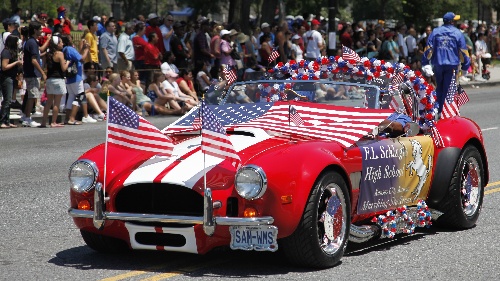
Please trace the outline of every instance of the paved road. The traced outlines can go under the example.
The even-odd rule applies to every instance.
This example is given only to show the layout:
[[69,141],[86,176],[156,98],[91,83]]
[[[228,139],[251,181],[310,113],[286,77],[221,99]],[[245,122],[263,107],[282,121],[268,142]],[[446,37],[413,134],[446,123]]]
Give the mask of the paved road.
[[[359,247],[350,246],[340,265],[331,269],[318,271],[306,270],[289,266],[279,254],[218,250],[204,256],[177,253],[137,252],[121,255],[106,255],[94,252],[85,246],[77,230],[66,212],[68,204],[68,191],[67,172],[69,165],[81,154],[105,139],[104,123],[68,127],[60,129],[34,129],[28,128],[0,131],[1,146],[0,151],[0,250],[0,280],[178,280],[201,278],[205,280],[240,279],[258,280],[264,278],[291,280],[345,280],[349,279],[392,280],[418,280],[422,279],[451,280],[462,278],[483,280],[488,279],[499,279],[498,265],[500,260],[498,232],[498,211],[500,204],[500,156],[497,150],[500,137],[498,115],[500,96],[496,88],[467,89],[472,101],[463,107],[461,114],[475,119],[483,130],[489,159],[492,186],[488,187],[483,210],[476,228],[465,231],[451,231],[435,228],[393,240],[382,240]],[[172,118],[152,118],[152,122],[160,128],[175,120]]]

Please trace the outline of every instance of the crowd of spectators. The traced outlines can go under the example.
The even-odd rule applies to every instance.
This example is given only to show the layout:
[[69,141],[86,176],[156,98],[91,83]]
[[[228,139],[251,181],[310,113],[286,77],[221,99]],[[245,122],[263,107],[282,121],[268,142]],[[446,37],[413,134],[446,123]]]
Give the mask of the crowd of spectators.
[[[57,19],[50,19],[45,12],[37,14],[27,26],[21,26],[18,10],[2,22],[5,28],[0,45],[2,68],[0,79],[3,99],[0,120],[2,128],[17,127],[10,119],[10,108],[20,108],[22,125],[32,127],[58,127],[103,121],[106,117],[106,99],[109,94],[143,115],[182,115],[199,102],[199,98],[214,85],[226,81],[224,69],[233,69],[239,81],[257,78],[269,67],[279,62],[285,63],[289,60],[315,59],[327,55],[327,22],[317,17],[307,21],[301,16],[288,16],[281,24],[264,22],[252,28],[251,33],[245,34],[237,23],[219,23],[200,16],[196,21],[179,21],[169,13],[162,16],[152,13],[145,17],[141,14],[135,19],[125,23],[107,15],[95,16],[87,22],[80,40],[74,44],[71,31],[75,29],[66,14],[66,9],[62,6],[57,9]],[[338,27],[338,51],[342,45],[352,48],[362,56],[373,57],[392,62],[402,62],[410,64],[413,69],[419,69],[427,37],[433,29],[429,25],[418,34],[416,27],[403,24],[394,29],[384,28],[383,24],[351,24],[343,21]],[[467,38],[470,53],[482,58],[487,51],[485,38],[491,38],[491,31],[482,26],[475,28],[461,23],[460,28]],[[32,120],[31,114],[43,114],[42,124]],[[57,112],[66,112],[63,124],[57,122]],[[268,62],[274,50],[280,54],[274,61]],[[48,122],[48,114],[51,109],[53,114],[52,120]]]

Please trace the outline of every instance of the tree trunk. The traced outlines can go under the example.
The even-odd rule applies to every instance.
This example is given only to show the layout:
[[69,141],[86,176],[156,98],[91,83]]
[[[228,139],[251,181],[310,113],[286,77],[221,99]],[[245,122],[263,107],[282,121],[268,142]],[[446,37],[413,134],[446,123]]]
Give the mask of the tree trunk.
[[16,0],[12,0],[10,1],[11,3],[11,10],[9,12],[9,16],[13,15],[12,14],[10,14],[18,8],[18,1]]
[[241,22],[240,24],[242,32],[249,35],[250,33],[251,35],[251,28],[249,22],[250,11],[251,5],[251,1],[243,1],[240,12],[241,12]]
[[261,16],[262,14],[261,20],[259,25],[259,27],[261,23],[266,22],[270,24],[274,22],[274,19],[278,5],[279,4],[278,0],[264,0],[263,5],[262,3]]
[[93,18],[94,14],[93,7],[94,0],[90,0],[89,7],[89,17],[92,18]]
[[80,0],[80,3],[77,14],[77,20],[79,23],[82,19],[82,16],[84,4],[85,0]]
[[[230,24],[237,23],[241,25],[241,12],[242,0],[230,0],[228,14],[228,23]],[[249,1],[244,1],[247,2]]]

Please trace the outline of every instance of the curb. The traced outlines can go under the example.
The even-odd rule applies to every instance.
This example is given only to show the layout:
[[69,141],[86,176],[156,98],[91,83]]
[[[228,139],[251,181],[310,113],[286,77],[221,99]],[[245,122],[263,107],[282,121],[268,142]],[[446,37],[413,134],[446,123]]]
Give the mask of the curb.
[[500,81],[490,81],[480,82],[476,82],[470,81],[472,82],[460,83],[460,85],[464,88],[476,88],[481,86],[485,86],[488,87],[500,85]]

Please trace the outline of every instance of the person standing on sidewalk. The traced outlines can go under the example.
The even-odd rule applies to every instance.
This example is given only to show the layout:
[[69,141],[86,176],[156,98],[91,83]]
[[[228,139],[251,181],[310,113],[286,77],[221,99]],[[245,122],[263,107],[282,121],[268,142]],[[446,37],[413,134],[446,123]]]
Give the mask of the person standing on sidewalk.
[[101,65],[103,69],[110,67],[115,70],[117,62],[117,49],[118,41],[115,35],[116,26],[115,22],[110,20],[105,23],[106,32],[101,35],[99,39],[100,48],[99,52],[101,55]]
[[89,45],[89,54],[85,60],[86,69],[90,69],[92,65],[94,69],[98,74],[100,79],[101,75],[102,77],[102,72],[100,72],[99,62],[99,58],[98,39],[96,33],[98,29],[98,21],[92,20],[88,20],[87,25],[89,32],[85,36],[85,40]]
[[422,61],[422,65],[428,69],[429,62],[432,65],[436,80],[437,88],[436,86],[437,101],[439,106],[436,119],[440,119],[447,93],[453,76],[461,64],[462,70],[467,70],[470,65],[470,59],[464,37],[460,31],[454,25],[454,21],[460,19],[460,16],[448,11],[443,17],[444,25],[434,29],[429,36]]
[[31,111],[37,99],[41,97],[40,84],[40,77],[45,81],[47,77],[40,65],[40,52],[37,40],[36,39],[42,34],[42,25],[38,22],[30,22],[28,29],[29,38],[25,43],[23,53],[24,51],[23,58],[24,58],[23,65],[24,78],[27,86],[26,93],[28,96],[27,100],[23,100],[24,116],[22,119],[22,125],[28,127],[37,127],[41,125],[31,119]]
[[129,71],[133,69],[132,63],[135,58],[134,46],[130,36],[134,31],[134,25],[131,21],[125,24],[125,32],[121,33],[118,39],[118,43],[117,50],[118,54],[117,65],[117,70],[120,72],[124,70]]
[[14,87],[13,87],[18,71],[21,67],[23,63],[19,56],[18,47],[18,43],[19,37],[13,35],[9,35],[5,43],[5,48],[1,52],[1,62],[0,85],[3,98],[0,113],[0,128],[13,128],[18,127],[10,122],[10,106]]

